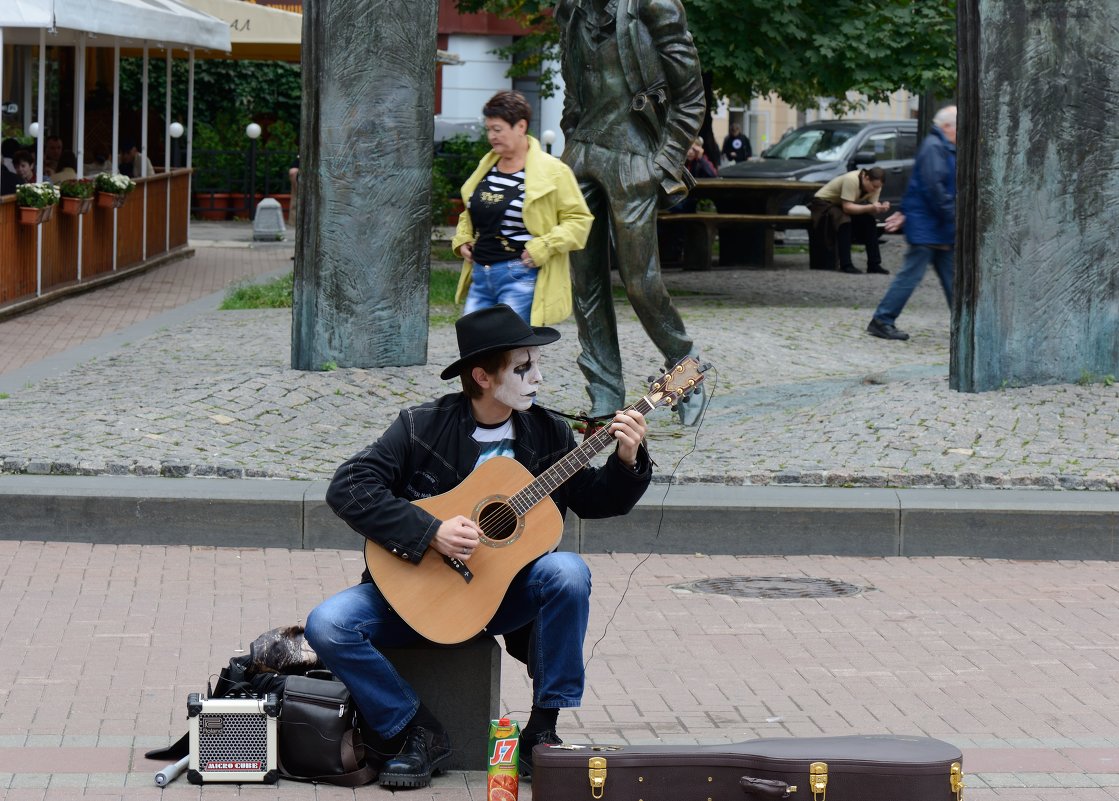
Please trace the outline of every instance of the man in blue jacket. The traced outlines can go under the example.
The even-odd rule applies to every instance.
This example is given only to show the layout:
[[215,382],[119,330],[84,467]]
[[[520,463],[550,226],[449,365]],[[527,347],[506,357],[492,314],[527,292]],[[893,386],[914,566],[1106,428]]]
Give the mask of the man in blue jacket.
[[[442,372],[442,379],[461,378],[463,390],[405,410],[379,439],[339,467],[327,491],[327,504],[353,529],[409,566],[424,560],[454,560],[468,567],[474,550],[489,546],[477,521],[459,514],[442,521],[412,502],[448,493],[491,456],[510,456],[537,477],[576,448],[570,427],[534,401],[541,381],[540,348],[561,337],[553,327],[532,327],[504,303],[467,314],[455,323],[461,357]],[[308,617],[305,637],[325,664],[350,690],[367,726],[384,741],[383,752],[391,755],[380,770],[379,784],[388,787],[424,787],[452,754],[446,731],[380,649],[407,646],[423,639],[394,612],[367,569],[361,582],[322,602]],[[560,708],[579,707],[584,687],[583,642],[588,622],[591,579],[587,565],[576,553],[552,551],[527,564],[513,579],[486,631],[504,637],[508,651],[528,664],[534,695],[530,716],[521,735],[521,776],[531,777],[533,746],[562,744],[555,730]],[[648,427],[636,408],[617,412],[608,425],[618,446],[601,467],[581,467],[549,494],[562,516],[568,508],[584,519],[624,515],[633,508],[651,481],[651,463],[642,442]],[[448,676],[447,681],[461,683],[472,677]]]
[[887,220],[887,230],[896,230],[904,223],[908,248],[902,268],[895,278],[875,311],[866,329],[872,336],[892,340],[907,340],[909,335],[894,324],[931,263],[936,271],[951,309],[953,292],[956,182],[956,106],[946,106],[934,116],[932,129],[921,145],[915,161],[914,170],[901,204],[901,212]]

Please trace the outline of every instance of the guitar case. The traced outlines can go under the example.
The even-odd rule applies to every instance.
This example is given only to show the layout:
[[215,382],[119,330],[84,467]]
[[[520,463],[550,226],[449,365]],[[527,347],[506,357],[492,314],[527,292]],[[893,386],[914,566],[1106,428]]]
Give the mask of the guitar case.
[[538,745],[533,751],[533,801],[682,801],[686,799],[761,801],[784,799],[805,801],[960,801],[963,789],[962,756],[958,748],[941,740],[912,736],[839,736],[833,737],[759,739],[736,744],[703,746],[674,746]]

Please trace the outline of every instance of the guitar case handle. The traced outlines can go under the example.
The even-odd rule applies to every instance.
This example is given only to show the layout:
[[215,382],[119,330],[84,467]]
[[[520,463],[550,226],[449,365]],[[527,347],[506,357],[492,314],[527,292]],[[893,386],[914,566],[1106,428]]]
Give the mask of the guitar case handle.
[[756,799],[760,801],[774,799],[785,799],[790,797],[789,785],[785,782],[777,780],[760,779],[747,776],[740,777],[739,783],[746,797],[750,799]]

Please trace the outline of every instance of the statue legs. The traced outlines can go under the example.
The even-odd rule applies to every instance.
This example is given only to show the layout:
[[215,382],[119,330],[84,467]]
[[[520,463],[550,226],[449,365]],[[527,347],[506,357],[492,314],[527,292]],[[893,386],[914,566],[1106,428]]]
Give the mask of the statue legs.
[[587,380],[592,415],[610,414],[626,405],[624,380],[611,290],[610,267],[616,265],[630,302],[645,330],[670,365],[692,352],[693,345],[661,277],[657,247],[656,218],[658,209],[657,182],[650,171],[650,160],[643,155],[620,153],[580,143],[573,143],[572,165],[595,220],[585,249],[572,254],[574,308],[582,353],[577,360]]

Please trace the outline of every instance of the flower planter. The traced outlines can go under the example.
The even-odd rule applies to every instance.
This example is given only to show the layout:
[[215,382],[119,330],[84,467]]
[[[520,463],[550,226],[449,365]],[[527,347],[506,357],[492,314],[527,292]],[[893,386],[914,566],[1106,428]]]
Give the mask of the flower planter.
[[119,208],[123,206],[127,198],[127,194],[117,194],[101,191],[97,192],[97,203],[99,207],[106,208]]
[[94,198],[89,196],[84,198],[63,196],[61,199],[62,213],[70,215],[81,215],[87,213],[92,206]]
[[199,192],[194,194],[194,210],[197,217],[202,220],[217,221],[223,221],[228,219],[230,215],[230,205],[231,199],[229,193],[219,193]]
[[41,208],[20,206],[18,218],[19,223],[29,225],[37,225],[47,221],[53,216],[54,205]]
[[451,198],[449,201],[450,207],[444,219],[443,224],[447,226],[457,226],[460,214],[464,211],[464,204],[461,198]]

